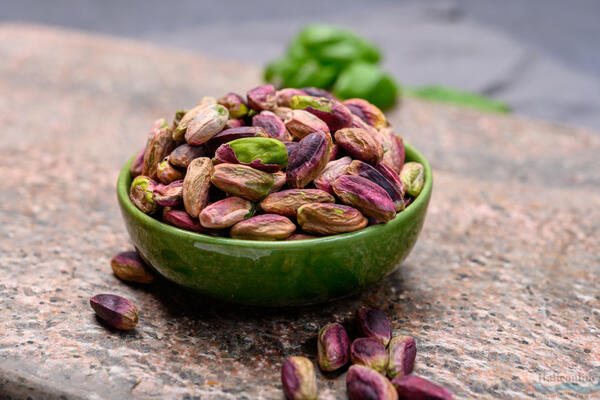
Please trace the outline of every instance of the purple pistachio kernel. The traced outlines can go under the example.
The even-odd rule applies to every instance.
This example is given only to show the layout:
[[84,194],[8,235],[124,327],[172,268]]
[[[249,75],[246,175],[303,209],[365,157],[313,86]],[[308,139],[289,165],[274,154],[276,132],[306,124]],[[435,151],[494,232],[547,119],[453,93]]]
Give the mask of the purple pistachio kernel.
[[154,200],[158,205],[168,207],[176,207],[183,204],[183,180],[178,180],[166,185],[158,184],[155,188],[153,195]]
[[405,194],[405,188],[404,184],[401,180],[399,175],[395,171],[393,168],[383,161],[381,161],[375,165],[375,169],[388,179],[388,181],[398,188],[401,193],[403,198]]
[[261,214],[239,222],[232,227],[230,233],[232,238],[251,240],[263,240],[267,241],[282,240],[288,237],[295,231],[296,227],[287,217],[275,214]]
[[401,399],[418,400],[453,400],[454,398],[448,390],[429,381],[421,377],[414,375],[408,375],[404,376],[400,376],[392,379],[391,383],[395,387],[398,394]]
[[404,209],[403,186],[398,177],[399,185],[396,181],[392,182],[375,168],[368,164],[359,160],[353,160],[349,166],[346,173],[350,175],[355,175],[363,177],[378,185],[386,191],[394,203],[396,212]]
[[357,317],[362,333],[367,337],[371,337],[377,339],[385,346],[387,346],[391,337],[391,324],[385,312],[381,310],[372,308],[362,307],[357,312]]
[[305,110],[292,110],[291,115],[284,122],[286,127],[290,134],[299,139],[301,139],[314,132],[321,131],[328,133],[330,132],[328,125],[322,120],[316,116]]
[[327,124],[331,132],[334,132],[343,128],[349,127],[352,121],[352,113],[341,102],[323,97],[301,96],[295,96],[292,98],[291,107],[294,109],[303,109],[316,116]]
[[379,108],[365,100],[358,98],[344,100],[343,103],[353,114],[358,116],[361,120],[377,129],[385,128],[388,124],[384,114]]
[[398,336],[391,339],[388,346],[388,353],[389,359],[387,367],[387,373],[388,377],[393,378],[400,376],[407,375],[412,372],[417,351],[415,340],[409,336]]
[[228,109],[230,118],[236,119],[246,116],[248,112],[248,108],[243,98],[235,93],[228,93],[217,100],[217,103],[223,106]]
[[287,399],[292,400],[317,400],[317,388],[316,377],[313,365],[311,361],[304,357],[296,356],[287,358],[282,365],[281,376],[283,390]]
[[299,143],[300,142],[285,142],[284,144],[286,147],[288,154],[288,159],[290,158],[293,151],[298,147]]
[[183,210],[171,209],[164,209],[163,214],[163,219],[169,224],[182,229],[197,232],[204,232],[205,230],[199,222],[191,217],[187,212]]
[[305,186],[321,173],[328,161],[331,145],[332,147],[331,135],[322,131],[318,131],[310,134],[299,141],[298,145],[291,155],[286,171],[287,179],[287,183],[290,188],[301,188]]
[[264,129],[260,127],[250,126],[242,126],[242,127],[226,129],[212,137],[205,145],[210,153],[214,153],[217,149],[221,145],[238,139],[252,137],[269,137]]
[[352,363],[369,367],[381,373],[385,373],[388,359],[388,355],[385,346],[378,340],[374,338],[358,338],[351,344],[350,352]]
[[247,102],[248,106],[254,110],[258,111],[263,110],[270,110],[276,107],[276,93],[275,89],[273,85],[265,85],[254,88],[247,92]]
[[272,189],[274,182],[272,174],[252,168],[246,165],[238,164],[223,163],[215,166],[210,181],[219,189],[232,195],[237,196],[253,201],[258,201],[265,197]]
[[152,137],[149,141],[144,154],[142,174],[155,180],[158,179],[157,172],[158,163],[162,161],[175,148],[176,144],[172,137],[171,131],[169,126],[164,119],[158,119],[153,126]]
[[352,365],[349,370],[346,378],[347,394],[349,400],[398,400],[398,394],[395,389],[388,379],[373,369],[360,365]]
[[330,194],[324,191],[317,189],[289,189],[270,194],[261,201],[260,206],[262,210],[268,213],[283,215],[291,218],[295,218],[299,207],[305,204],[312,203],[334,203],[335,201],[334,197]]
[[174,149],[170,154],[168,158],[169,163],[176,167],[187,168],[191,161],[199,157],[204,157],[208,156],[208,152],[206,146],[191,146],[188,144],[182,144]]
[[359,211],[354,208],[340,204],[324,203],[308,203],[299,207],[297,211],[297,217],[298,223],[304,231],[311,233],[323,235],[331,235],[355,231],[363,228],[367,225],[368,221]]
[[348,128],[339,130],[334,134],[336,143],[350,154],[353,158],[374,164],[380,161],[383,157],[383,148],[378,142],[367,130],[358,128]]
[[136,251],[126,251],[116,254],[111,260],[111,267],[115,275],[124,281],[148,284],[154,280],[153,274],[149,272],[145,263]]
[[100,294],[90,298],[90,304],[100,319],[102,319],[105,323],[114,328],[122,330],[129,330],[135,328],[138,322],[139,312],[133,303],[127,299],[113,294]]
[[388,128],[384,128],[374,132],[370,131],[373,135],[380,143],[384,152],[382,160],[395,171],[399,174],[404,164],[405,156],[405,150],[402,138],[393,133],[392,129]]
[[276,92],[276,99],[278,107],[290,107],[291,101],[294,96],[301,95],[299,96],[307,95],[307,93],[299,89],[291,88],[284,88]]
[[343,203],[355,207],[367,216],[375,219],[380,222],[387,222],[393,219],[396,215],[396,206],[386,191],[378,185],[367,179],[360,176],[352,175],[341,175],[333,184],[333,190]]
[[331,161],[335,160],[338,154],[339,154],[340,148],[337,144],[334,144],[331,149],[330,154],[329,161]]
[[223,229],[228,228],[243,220],[252,216],[255,208],[253,203],[247,200],[235,196],[231,196],[217,202],[210,204],[202,210],[199,216],[199,220],[201,225],[207,228],[216,229]]
[[336,160],[328,162],[322,172],[315,178],[313,182],[316,187],[329,193],[334,194],[333,188],[333,184],[337,178],[346,174],[347,167],[351,164],[352,160],[350,157],[346,156]]
[[285,142],[291,141],[290,136],[283,122],[277,115],[270,111],[262,111],[253,117],[252,122],[253,126],[257,126],[262,128],[265,130],[269,137]]
[[324,371],[334,371],[342,367],[348,363],[350,359],[349,349],[350,345],[348,337],[346,332],[342,325],[338,323],[330,323],[321,328],[318,337],[318,359],[320,369]]

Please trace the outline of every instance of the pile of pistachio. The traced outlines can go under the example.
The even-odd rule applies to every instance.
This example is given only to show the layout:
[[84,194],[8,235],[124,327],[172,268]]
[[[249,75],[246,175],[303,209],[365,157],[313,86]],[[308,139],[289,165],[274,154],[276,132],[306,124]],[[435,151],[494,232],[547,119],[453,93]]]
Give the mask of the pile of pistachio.
[[424,168],[420,163],[406,162],[402,138],[392,132],[383,113],[377,107],[362,99],[351,99],[341,102],[325,91],[313,88],[276,90],[271,84],[249,90],[244,98],[232,92],[218,99],[203,98],[200,104],[190,110],[177,112],[172,123],[160,118],[153,125],[145,147],[131,165],[132,180],[129,199],[142,211],[180,228],[209,234],[249,240],[296,240],[356,231],[368,225],[390,221],[419,195],[424,183]]
[[[339,370],[351,362],[346,378],[347,395],[350,400],[374,399],[389,400],[405,399],[410,400],[452,400],[453,396],[448,390],[412,373],[417,351],[415,340],[409,336],[392,336],[390,321],[382,310],[370,308],[360,308],[357,312],[358,324],[363,337],[356,338],[351,344],[345,328],[340,323],[329,323],[322,327],[318,335],[317,351],[319,368],[325,373]],[[315,371],[312,363],[307,357],[293,356],[284,361],[281,371],[282,387],[287,399],[294,400],[316,400],[318,394]]]

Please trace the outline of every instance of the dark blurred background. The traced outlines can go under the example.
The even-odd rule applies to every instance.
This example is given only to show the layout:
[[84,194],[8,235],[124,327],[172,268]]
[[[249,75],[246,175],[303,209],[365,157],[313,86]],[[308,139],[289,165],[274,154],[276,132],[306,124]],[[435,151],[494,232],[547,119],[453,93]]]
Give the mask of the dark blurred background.
[[287,42],[307,23],[323,22],[349,28],[378,44],[385,54],[383,67],[392,73],[400,83],[412,86],[438,84],[483,94],[508,103],[515,112],[541,118],[599,129],[600,122],[600,0],[505,0],[501,1],[463,0],[415,1],[409,0],[354,0],[250,1],[222,0],[217,2],[182,0],[178,1],[140,0],[121,1],[111,0],[20,0],[16,1],[0,1],[0,22],[28,22],[46,24],[142,40],[162,45],[184,48],[210,56],[256,63],[261,65],[283,54]]

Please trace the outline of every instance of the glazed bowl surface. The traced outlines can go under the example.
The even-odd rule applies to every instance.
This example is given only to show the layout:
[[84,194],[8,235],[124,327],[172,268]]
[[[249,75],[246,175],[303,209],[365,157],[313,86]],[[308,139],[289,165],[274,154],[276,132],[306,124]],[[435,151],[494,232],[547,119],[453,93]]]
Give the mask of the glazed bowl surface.
[[432,190],[432,173],[429,163],[415,148],[405,144],[406,161],[417,161],[425,166],[425,183],[422,191],[415,201],[388,223],[369,226],[359,231],[313,239],[290,241],[255,241],[218,237],[187,231],[171,226],[141,212],[130,200],[128,194],[132,178],[129,169],[132,159],[122,167],[117,184],[117,196],[125,226],[134,245],[154,269],[169,280],[210,297],[229,302],[270,307],[308,305],[328,301],[354,293],[377,282],[395,270],[409,254],[416,242],[423,225]]

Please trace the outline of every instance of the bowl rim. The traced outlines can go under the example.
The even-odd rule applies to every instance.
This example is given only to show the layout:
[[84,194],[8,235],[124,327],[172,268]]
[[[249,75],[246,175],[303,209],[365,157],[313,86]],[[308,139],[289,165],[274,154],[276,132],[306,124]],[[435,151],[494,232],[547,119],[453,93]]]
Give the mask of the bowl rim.
[[185,230],[162,222],[140,211],[129,199],[129,188],[131,180],[130,166],[136,156],[131,157],[121,169],[117,182],[117,197],[123,212],[127,212],[141,224],[150,229],[159,231],[167,235],[176,236],[183,240],[191,240],[202,243],[217,245],[221,245],[278,250],[286,248],[301,247],[311,244],[328,244],[351,239],[359,239],[367,236],[380,234],[409,219],[423,207],[426,206],[432,191],[433,175],[430,165],[423,155],[412,146],[404,143],[406,158],[420,163],[424,166],[425,174],[424,186],[418,197],[404,210],[397,214],[395,218],[384,224],[377,224],[352,232],[315,238],[286,241],[263,241],[218,237]]

